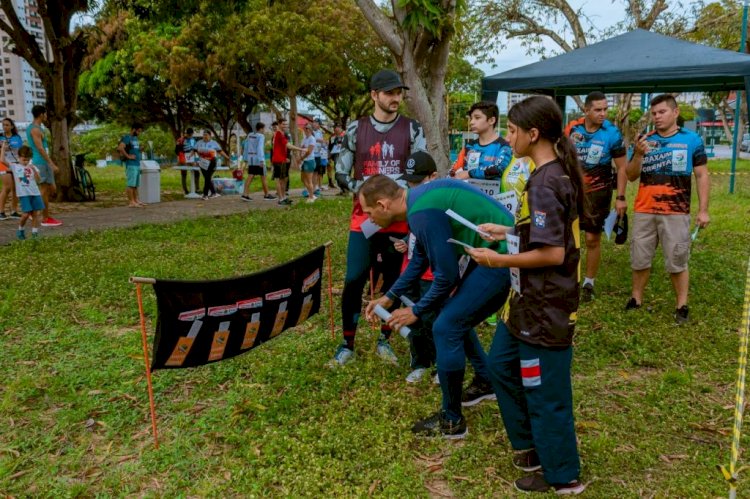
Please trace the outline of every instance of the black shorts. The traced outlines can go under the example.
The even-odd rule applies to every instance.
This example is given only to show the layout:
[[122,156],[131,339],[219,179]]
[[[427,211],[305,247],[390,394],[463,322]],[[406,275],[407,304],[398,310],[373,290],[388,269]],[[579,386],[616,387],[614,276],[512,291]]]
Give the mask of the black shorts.
[[323,162],[320,157],[315,157],[315,173],[319,175],[323,175],[326,173],[327,165],[324,165]]
[[247,169],[248,173],[248,175],[258,175],[265,176],[266,172],[265,171],[265,166],[261,165],[248,165]]
[[273,163],[273,179],[287,179],[289,176],[288,170],[289,170],[289,163]]
[[581,229],[588,233],[598,234],[602,232],[605,221],[611,210],[612,194],[612,189],[602,189],[597,191],[589,192],[584,194],[584,205],[586,212],[581,219],[580,225]]

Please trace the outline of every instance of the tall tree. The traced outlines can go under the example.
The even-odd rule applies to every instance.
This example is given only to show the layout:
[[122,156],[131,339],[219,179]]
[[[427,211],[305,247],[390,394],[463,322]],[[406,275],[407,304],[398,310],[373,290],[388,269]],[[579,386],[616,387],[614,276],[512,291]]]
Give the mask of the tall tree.
[[[470,16],[471,38],[474,53],[485,60],[494,52],[488,49],[487,40],[498,40],[498,45],[488,45],[499,51],[502,47],[501,38],[518,38],[530,53],[545,57],[575,50],[612,35],[637,28],[656,31],[670,35],[683,32],[689,23],[689,18],[680,1],[654,0],[616,0],[625,11],[625,20],[612,26],[599,27],[586,15],[585,6],[575,9],[569,0],[491,0],[471,0]],[[617,124],[627,129],[632,94],[621,95]],[[543,40],[552,41],[557,48],[548,49]],[[583,110],[583,101],[576,95],[573,100]]]
[[80,26],[73,29],[70,23],[74,15],[90,11],[98,3],[94,0],[38,0],[36,4],[38,16],[42,23],[48,44],[46,48],[43,40],[37,40],[27,28],[26,21],[19,19],[13,0],[0,0],[0,8],[5,15],[5,19],[0,19],[0,30],[6,33],[10,40],[9,49],[15,54],[25,59],[37,73],[45,89],[47,97],[48,116],[52,139],[50,154],[52,159],[60,169],[58,180],[58,198],[67,199],[72,178],[72,165],[70,161],[69,132],[75,123],[78,80],[82,69],[82,62],[88,51],[87,37],[92,33],[91,27]]
[[411,115],[422,123],[430,152],[435,159],[439,172],[446,173],[450,167],[449,160],[448,123],[445,82],[451,42],[456,32],[456,22],[466,5],[466,0],[390,0],[389,11],[381,9],[374,0],[355,0],[365,17],[388,48],[405,83],[410,89],[407,93],[406,105]]

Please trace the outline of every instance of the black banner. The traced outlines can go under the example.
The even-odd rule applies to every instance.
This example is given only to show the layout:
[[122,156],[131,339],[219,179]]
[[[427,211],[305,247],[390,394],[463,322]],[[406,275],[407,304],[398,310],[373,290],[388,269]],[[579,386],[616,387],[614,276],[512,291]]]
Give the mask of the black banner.
[[241,277],[214,281],[187,281],[157,280],[154,286],[157,299],[158,316],[154,341],[152,369],[194,367],[236,356],[278,335],[283,331],[303,322],[320,310],[322,270],[325,247],[321,246],[297,259],[265,271]]

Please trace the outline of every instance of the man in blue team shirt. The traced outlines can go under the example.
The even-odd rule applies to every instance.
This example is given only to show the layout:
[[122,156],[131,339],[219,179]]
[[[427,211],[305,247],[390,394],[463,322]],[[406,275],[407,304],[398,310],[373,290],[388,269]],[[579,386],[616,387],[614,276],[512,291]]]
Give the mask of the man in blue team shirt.
[[614,161],[617,170],[616,177],[617,196],[615,206],[618,216],[623,216],[626,212],[626,151],[620,131],[606,119],[608,108],[606,96],[600,92],[592,92],[586,98],[584,105],[584,117],[570,123],[566,129],[566,133],[576,147],[580,163],[583,170],[585,186],[584,201],[587,213],[581,218],[581,228],[585,231],[586,253],[586,269],[584,282],[581,291],[581,300],[586,303],[594,298],[594,281],[598,271],[601,259],[601,235],[605,220],[610,213],[611,205],[613,178],[612,162]]
[[632,295],[626,305],[626,310],[639,309],[642,304],[644,291],[650,275],[651,266],[657,245],[661,243],[664,256],[665,267],[670,276],[676,296],[675,323],[679,325],[688,322],[688,287],[689,283],[688,264],[691,242],[690,231],[691,175],[695,174],[699,205],[695,223],[697,227],[704,228],[711,222],[708,212],[710,184],[707,165],[707,157],[702,140],[697,134],[678,125],[679,108],[673,95],[663,94],[652,98],[649,111],[656,131],[639,137],[627,168],[627,178],[632,181],[639,179],[639,187],[634,206],[631,252],[632,282]]
[[140,184],[140,170],[141,152],[139,140],[139,135],[143,130],[143,126],[138,123],[131,125],[130,133],[122,137],[118,147],[121,157],[125,163],[126,177],[126,192],[129,203],[129,207],[143,207],[146,205],[140,201],[138,195],[138,188]]

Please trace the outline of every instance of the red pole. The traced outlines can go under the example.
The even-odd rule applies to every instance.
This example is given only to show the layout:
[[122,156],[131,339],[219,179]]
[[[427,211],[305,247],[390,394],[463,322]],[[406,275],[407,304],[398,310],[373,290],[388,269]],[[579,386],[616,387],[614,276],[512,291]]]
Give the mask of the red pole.
[[142,341],[144,356],[144,360],[147,383],[149,400],[153,435],[156,449],[159,448],[154,399],[151,376],[151,372],[149,364],[149,355],[147,341],[145,318],[142,300],[142,296],[141,283],[136,283],[136,287],[137,297],[140,319]]
[[330,244],[326,248],[327,262],[328,284],[329,310],[330,326],[332,335],[332,339],[336,340],[335,339],[334,311],[333,299],[332,278],[331,250]]

